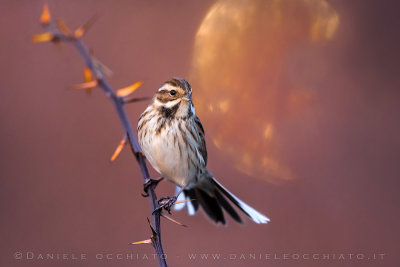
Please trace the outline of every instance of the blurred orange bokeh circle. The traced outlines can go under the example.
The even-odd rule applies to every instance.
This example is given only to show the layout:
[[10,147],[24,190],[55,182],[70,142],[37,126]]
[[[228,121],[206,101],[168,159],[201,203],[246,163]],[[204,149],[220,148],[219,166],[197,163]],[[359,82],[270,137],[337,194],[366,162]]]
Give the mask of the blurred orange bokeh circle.
[[190,77],[190,81],[194,88],[194,99],[197,113],[205,125],[208,136],[223,155],[240,171],[249,175],[259,177],[274,183],[292,179],[296,176],[281,157],[281,148],[284,141],[279,138],[279,124],[305,109],[312,103],[313,95],[300,81],[294,82],[288,78],[286,68],[290,64],[292,52],[299,46],[313,46],[317,43],[325,42],[332,39],[339,24],[339,17],[335,10],[324,0],[267,0],[219,0],[210,9],[204,18],[196,34]]

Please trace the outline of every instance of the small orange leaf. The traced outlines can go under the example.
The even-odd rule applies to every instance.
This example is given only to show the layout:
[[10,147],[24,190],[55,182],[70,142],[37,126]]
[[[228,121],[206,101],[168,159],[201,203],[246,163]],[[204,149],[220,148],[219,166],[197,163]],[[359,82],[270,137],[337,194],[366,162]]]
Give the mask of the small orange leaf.
[[110,162],[116,161],[115,160],[119,155],[123,149],[126,143],[126,139],[124,139],[126,138],[122,139],[115,151],[110,159]]
[[51,17],[49,9],[47,4],[45,4],[43,8],[43,10],[40,18],[40,22],[43,24],[49,24],[51,19]]
[[77,29],[76,29],[74,33],[74,35],[77,39],[78,38],[82,37],[84,33],[84,29],[81,27]]
[[117,92],[117,96],[120,97],[124,97],[130,94],[136,90],[139,87],[144,83],[142,81],[138,81],[130,86],[120,89]]
[[98,83],[97,80],[94,80],[89,82],[78,84],[76,84],[72,86],[72,89],[79,90],[83,89],[87,89],[96,87]]
[[[92,74],[91,70],[87,67],[85,67],[83,71],[84,73],[84,81],[87,83],[92,81]],[[86,91],[87,95],[90,95],[92,91],[92,88],[87,88]]]
[[92,74],[91,70],[87,67],[85,67],[83,71],[84,73],[84,80],[86,83],[92,81]]
[[32,37],[32,41],[35,43],[42,42],[48,42],[53,40],[53,37],[51,33],[47,32],[44,33],[38,34],[37,34]]
[[141,241],[130,243],[134,245],[141,244],[151,244],[152,243],[151,239],[147,239],[148,240],[146,240]]

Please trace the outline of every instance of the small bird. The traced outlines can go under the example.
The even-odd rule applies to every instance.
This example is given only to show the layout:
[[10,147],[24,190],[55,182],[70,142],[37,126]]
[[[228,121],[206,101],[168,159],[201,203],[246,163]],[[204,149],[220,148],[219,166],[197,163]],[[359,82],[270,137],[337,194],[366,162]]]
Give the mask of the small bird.
[[230,192],[216,180],[211,172],[206,169],[207,153],[204,130],[200,120],[196,115],[192,100],[192,89],[188,82],[181,78],[174,78],[164,83],[154,96],[152,102],[140,116],[138,124],[138,140],[146,157],[154,169],[163,177],[177,185],[177,193],[172,199],[171,206],[177,199],[189,201],[177,204],[179,209],[186,205],[190,215],[194,215],[200,205],[208,216],[215,222],[225,224],[222,208],[236,221],[242,223],[241,218],[231,204],[235,205],[256,223],[267,223],[269,219],[242,201]]

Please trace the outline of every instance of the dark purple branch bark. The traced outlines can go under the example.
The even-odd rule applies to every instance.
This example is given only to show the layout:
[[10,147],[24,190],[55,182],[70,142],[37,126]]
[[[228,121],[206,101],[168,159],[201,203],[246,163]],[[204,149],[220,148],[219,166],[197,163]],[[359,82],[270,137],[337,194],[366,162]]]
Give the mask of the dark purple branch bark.
[[[92,72],[96,76],[99,86],[109,98],[112,102],[125,132],[131,145],[132,150],[141,172],[144,183],[150,180],[149,172],[143,155],[140,147],[133,133],[133,130],[131,124],[124,107],[124,99],[117,96],[115,92],[106,80],[100,67],[93,60],[88,49],[81,39],[67,34],[59,30],[59,28],[53,24],[48,24],[44,26],[53,35],[53,41],[64,41],[71,42],[79,52],[85,62],[86,65]],[[152,243],[158,257],[159,266],[167,266],[165,254],[163,250],[161,239],[161,231],[160,218],[161,212],[157,211],[152,214],[152,225],[155,232],[151,237]],[[154,189],[155,189],[156,184],[152,184],[145,189],[149,197],[152,212],[159,207],[158,200]]]

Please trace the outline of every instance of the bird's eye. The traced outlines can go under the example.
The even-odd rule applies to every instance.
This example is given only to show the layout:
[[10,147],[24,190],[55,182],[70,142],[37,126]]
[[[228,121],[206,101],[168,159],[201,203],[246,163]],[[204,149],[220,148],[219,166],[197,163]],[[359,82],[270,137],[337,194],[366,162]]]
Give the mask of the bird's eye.
[[175,94],[176,96],[176,91],[175,90],[171,90],[170,93],[170,95],[174,96]]

